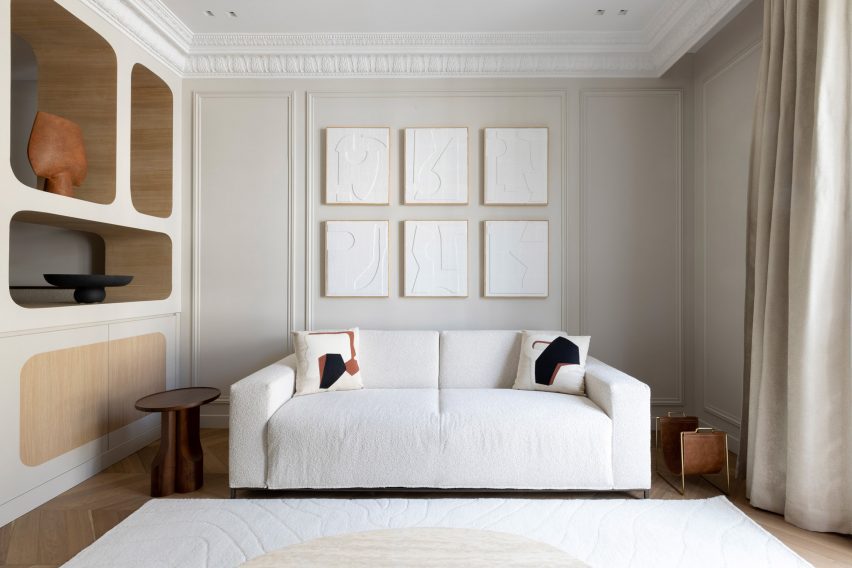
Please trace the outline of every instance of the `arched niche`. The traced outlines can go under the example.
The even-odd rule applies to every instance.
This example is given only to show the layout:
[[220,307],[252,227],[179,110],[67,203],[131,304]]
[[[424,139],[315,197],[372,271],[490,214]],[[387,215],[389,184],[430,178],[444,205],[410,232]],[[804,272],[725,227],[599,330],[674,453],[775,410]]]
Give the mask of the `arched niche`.
[[[12,68],[24,69],[28,66],[21,58],[26,58],[30,50],[35,59],[35,69],[30,72],[37,84],[37,110],[59,115],[78,124],[82,130],[88,165],[88,174],[82,185],[76,189],[73,197],[102,204],[110,203],[115,199],[116,139],[116,56],[110,44],[93,30],[52,0],[11,0]],[[30,174],[19,173],[24,169],[20,155],[26,155],[26,144],[18,126],[18,135],[13,134],[11,156],[13,169],[21,182],[37,188]],[[12,96],[11,119],[21,121],[32,114],[31,108],[19,106],[27,98]]]
[[131,197],[135,209],[141,213],[159,217],[170,217],[172,209],[173,153],[173,98],[172,91],[162,79],[141,64],[135,64],[132,70],[131,79]]
[[133,275],[133,280],[129,286],[110,288],[105,303],[162,300],[168,298],[172,291],[172,243],[170,237],[163,233],[34,211],[20,211],[13,216],[10,223],[10,266],[9,281],[13,299],[19,305],[29,308],[57,307],[55,302],[41,299],[47,291],[41,290],[29,291],[16,289],[44,285],[42,274],[68,271],[72,273],[102,273],[116,275]]
[[19,36],[11,34],[11,43],[10,106],[12,110],[10,118],[10,162],[12,170],[19,181],[31,187],[37,187],[37,178],[30,165],[27,154],[27,146],[34,118],[38,109],[38,67],[34,52],[31,46]]

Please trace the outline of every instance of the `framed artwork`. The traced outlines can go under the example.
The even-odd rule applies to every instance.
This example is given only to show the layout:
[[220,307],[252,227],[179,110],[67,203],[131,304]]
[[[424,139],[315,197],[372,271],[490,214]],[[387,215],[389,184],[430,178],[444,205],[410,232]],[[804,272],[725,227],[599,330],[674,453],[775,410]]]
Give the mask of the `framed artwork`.
[[519,297],[544,298],[548,296],[549,260],[549,221],[527,220],[516,221],[484,221],[485,268],[484,295],[488,297]]
[[548,130],[545,126],[533,128],[485,128],[484,201],[485,205],[546,205],[548,201]]
[[349,205],[387,205],[389,201],[390,170],[389,161],[390,128],[327,127],[326,132],[326,158],[325,203],[332,205],[342,204]]
[[468,297],[468,221],[417,220],[404,222],[404,295],[408,297]]
[[387,297],[389,285],[388,254],[388,221],[325,221],[325,295],[329,297]]
[[468,204],[468,128],[461,128],[406,128],[404,132],[405,153],[404,204]]

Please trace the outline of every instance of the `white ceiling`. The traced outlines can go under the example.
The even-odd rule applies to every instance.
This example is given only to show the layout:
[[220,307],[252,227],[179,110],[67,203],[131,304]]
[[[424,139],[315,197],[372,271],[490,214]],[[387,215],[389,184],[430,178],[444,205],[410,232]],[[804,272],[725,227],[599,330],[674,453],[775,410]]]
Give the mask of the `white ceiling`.
[[[641,31],[647,28],[653,18],[669,0],[347,0],[162,0],[193,33],[388,33],[421,32],[470,32]],[[606,10],[603,16],[594,15],[597,9]],[[627,9],[627,14],[619,15],[620,9]],[[237,17],[230,16],[229,12],[237,13]]]
[[711,36],[752,0],[419,0],[173,0],[79,0],[121,30],[182,77],[655,77],[665,73],[678,59]]

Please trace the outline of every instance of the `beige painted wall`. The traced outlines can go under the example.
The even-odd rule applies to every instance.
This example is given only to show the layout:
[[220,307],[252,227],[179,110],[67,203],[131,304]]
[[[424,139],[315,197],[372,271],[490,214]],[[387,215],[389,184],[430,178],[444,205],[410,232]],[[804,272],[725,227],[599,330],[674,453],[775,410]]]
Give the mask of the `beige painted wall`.
[[[183,336],[192,338],[183,362],[188,373],[195,359],[194,381],[223,388],[288,352],[289,329],[358,325],[373,328],[560,328],[593,335],[591,352],[650,383],[658,408],[681,408],[688,403],[690,361],[684,360],[684,344],[692,342],[690,287],[692,243],[686,229],[691,204],[692,74],[688,60],[662,78],[649,80],[192,80],[184,83],[184,139],[227,126],[227,136],[186,146],[194,158],[184,164],[185,202],[193,203],[201,234],[192,247],[193,262],[184,264],[184,275],[218,273],[221,278],[200,280],[191,301],[195,330],[185,317]],[[391,206],[339,207],[322,205],[323,129],[330,125],[366,125],[392,127]],[[508,125],[544,125],[550,128],[550,204],[546,207],[497,207],[481,205],[482,127]],[[543,300],[495,300],[481,298],[481,222],[485,219],[549,219],[550,223],[550,296]],[[401,206],[401,128],[426,124],[470,127],[470,204],[466,206]],[[401,233],[399,222],[406,219],[469,219],[470,297],[463,299],[404,299],[399,288]],[[329,219],[390,219],[390,297],[386,299],[336,299],[321,296],[320,222]],[[214,159],[238,149],[279,157],[290,169],[284,173],[279,162],[256,157],[246,160]],[[206,410],[208,424],[226,424],[227,400]],[[206,234],[204,226],[218,218],[229,241],[221,252],[222,235]],[[246,213],[242,202],[269,205],[259,218]],[[251,300],[223,301],[233,289],[252,295]],[[287,326],[271,326],[270,312],[281,318],[286,304]],[[259,351],[240,348],[251,341],[264,346]],[[192,228],[193,212],[186,211],[185,222]],[[235,255],[264,259],[261,264]],[[210,112],[209,100],[216,100],[216,112]],[[269,103],[251,104],[260,96]]]
[[694,222],[696,238],[695,259],[695,323],[694,412],[706,423],[730,432],[734,448],[738,448],[742,398],[747,188],[754,101],[760,57],[762,26],[762,2],[756,0],[694,56],[696,110],[695,115],[695,196]]
[[[662,78],[647,80],[387,80],[191,80],[184,83],[184,153],[194,157],[184,163],[184,202],[194,204],[196,220],[227,222],[227,253],[216,254],[223,236],[199,237],[184,252],[184,283],[194,270],[223,276],[200,281],[190,302],[194,317],[183,319],[183,371],[196,382],[224,388],[289,351],[289,330],[309,327],[448,328],[560,327],[593,336],[591,352],[652,385],[654,411],[684,410],[730,432],[737,447],[742,377],[742,291],[744,283],[745,187],[762,4],[758,0],[741,13],[696,53],[688,55]],[[481,206],[481,129],[487,125],[547,125],[550,129],[550,205],[546,208],[502,208]],[[455,125],[471,127],[470,206],[416,207],[400,205],[401,128],[421,125]],[[550,298],[544,300],[487,300],[481,297],[481,220],[513,218],[547,218],[551,224]],[[365,124],[392,127],[391,205],[383,207],[332,207],[321,204],[324,127]],[[403,299],[400,290],[400,220],[433,218],[470,219],[469,299]],[[320,230],[323,219],[390,219],[390,299],[343,300],[321,296]],[[239,147],[281,157],[284,162],[226,161],[227,176],[192,169],[209,162],[210,155]],[[192,132],[203,133],[207,122],[228,127],[229,137],[192,145]],[[191,115],[198,98],[218,97],[215,116]],[[209,424],[227,425],[227,397],[207,411]],[[245,204],[269,203],[258,220],[243,211]],[[250,300],[224,301],[236,288],[253,295]],[[185,211],[185,239],[200,229]],[[250,104],[257,96],[274,101],[271,107]],[[204,199],[219,192],[231,199]],[[234,179],[247,181],[235,192]],[[283,327],[269,317],[286,318]],[[272,123],[258,126],[265,114]],[[238,250],[250,255],[235,261]]]

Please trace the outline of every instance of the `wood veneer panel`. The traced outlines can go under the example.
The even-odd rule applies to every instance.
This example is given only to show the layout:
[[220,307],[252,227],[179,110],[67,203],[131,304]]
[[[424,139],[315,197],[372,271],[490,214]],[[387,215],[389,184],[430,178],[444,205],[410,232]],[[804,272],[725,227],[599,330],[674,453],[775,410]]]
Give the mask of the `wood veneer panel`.
[[107,434],[108,343],[103,342],[37,354],[29,359],[23,366],[20,377],[20,451],[22,463],[31,466],[38,465]]
[[149,414],[135,410],[134,405],[139,398],[160,391],[166,390],[166,338],[162,333],[153,333],[109,342],[109,431],[115,431]]
[[171,90],[162,79],[140,64],[135,64],[131,76],[131,196],[134,207],[141,213],[161,217],[170,217],[172,209],[172,180],[173,98]]
[[115,197],[116,173],[116,81],[117,71],[116,56],[111,46],[98,34],[52,0],[11,0],[12,32],[27,41],[34,51],[38,64],[38,110],[60,115],[79,124],[82,129],[89,167],[87,179],[75,193],[75,197],[99,203],[111,203]]
[[135,276],[133,282],[129,286],[109,288],[107,302],[151,300],[159,300],[168,298],[172,288],[172,241],[166,234],[144,231],[129,230],[116,232],[109,235],[104,235],[105,247],[105,268],[107,274],[126,274]]

